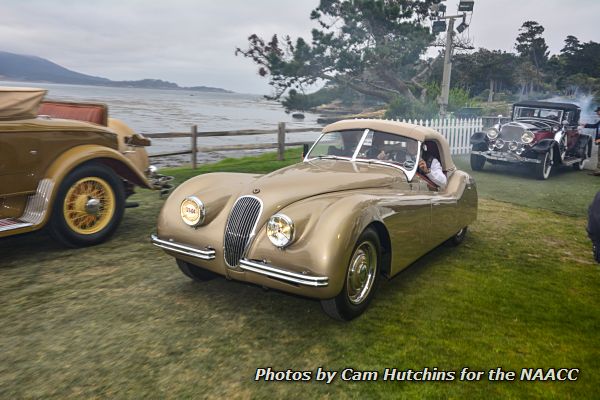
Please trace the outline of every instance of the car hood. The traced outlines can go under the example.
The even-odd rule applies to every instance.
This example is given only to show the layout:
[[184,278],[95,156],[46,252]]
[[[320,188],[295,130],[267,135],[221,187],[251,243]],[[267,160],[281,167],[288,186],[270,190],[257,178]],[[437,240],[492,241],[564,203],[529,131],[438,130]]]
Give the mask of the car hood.
[[511,121],[503,126],[522,126],[524,129],[532,131],[549,130],[561,124],[560,123],[547,120],[525,119],[521,120]]
[[342,191],[399,186],[406,183],[406,177],[400,169],[389,166],[371,163],[357,162],[342,160],[312,160],[287,167],[262,176],[250,183],[240,195],[253,195],[262,199],[264,203],[272,205],[279,209],[296,201],[317,195]]

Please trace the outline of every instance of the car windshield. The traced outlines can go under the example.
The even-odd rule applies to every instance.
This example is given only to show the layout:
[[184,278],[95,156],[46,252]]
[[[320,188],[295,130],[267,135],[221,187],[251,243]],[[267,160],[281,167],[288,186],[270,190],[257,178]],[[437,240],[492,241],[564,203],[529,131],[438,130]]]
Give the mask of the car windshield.
[[561,121],[563,112],[562,110],[552,109],[539,108],[527,107],[515,107],[515,119],[536,118],[550,119],[556,121]]
[[365,130],[349,130],[345,131],[341,131],[329,132],[322,135],[313,146],[306,158],[345,158],[349,159],[353,158],[356,149],[361,139],[364,134]]
[[365,129],[367,130],[353,130],[329,132],[322,135],[313,146],[305,159],[325,158],[342,159],[353,161],[374,162],[391,165],[402,169],[410,180],[416,171],[419,158],[420,143],[416,140],[408,137]]

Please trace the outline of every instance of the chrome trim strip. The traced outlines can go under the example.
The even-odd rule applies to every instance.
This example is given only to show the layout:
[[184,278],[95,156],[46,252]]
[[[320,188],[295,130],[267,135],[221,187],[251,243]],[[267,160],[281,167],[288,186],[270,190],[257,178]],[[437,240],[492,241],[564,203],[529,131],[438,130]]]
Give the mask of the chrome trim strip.
[[518,162],[531,163],[538,164],[542,161],[538,159],[527,158],[519,156],[515,154],[507,155],[501,154],[497,154],[500,152],[480,151],[473,151],[470,153],[483,156],[489,159],[502,161],[509,162]]
[[328,282],[329,278],[324,276],[318,276],[306,275],[289,271],[279,267],[256,261],[252,261],[245,259],[240,259],[240,266],[243,270],[248,271],[296,284],[317,287],[323,287],[328,286]]
[[45,217],[50,205],[50,198],[54,185],[54,181],[48,178],[46,178],[39,181],[35,194],[28,196],[27,202],[23,214],[20,218],[8,218],[0,220],[0,232],[4,232],[41,224]]
[[40,181],[35,194],[29,197],[25,210],[20,220],[21,220],[32,225],[38,225],[43,221],[49,207],[50,199],[54,183],[51,179],[45,178]]
[[21,221],[20,219],[11,218],[7,218],[5,219],[1,219],[0,222],[0,232],[2,232],[14,230],[27,227],[34,225],[33,224],[26,222]]
[[192,247],[175,242],[170,242],[159,238],[155,235],[151,235],[151,242],[156,246],[164,249],[204,260],[211,260],[215,259],[215,255],[216,253],[214,249],[210,249],[204,250]]

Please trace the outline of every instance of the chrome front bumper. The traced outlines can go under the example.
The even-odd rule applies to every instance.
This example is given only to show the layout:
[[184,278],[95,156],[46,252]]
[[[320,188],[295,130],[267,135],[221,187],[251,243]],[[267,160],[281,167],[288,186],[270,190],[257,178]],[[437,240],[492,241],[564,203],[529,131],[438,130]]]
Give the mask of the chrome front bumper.
[[280,267],[277,267],[266,263],[244,259],[241,259],[239,265],[241,269],[270,277],[289,283],[306,286],[319,287],[323,287],[328,286],[328,277],[320,276],[316,276],[292,272]]
[[151,235],[151,241],[154,245],[163,249],[199,259],[204,260],[211,260],[215,259],[215,250],[209,248],[203,249],[199,249],[185,245],[180,243],[169,241],[164,240],[159,238],[155,235]]
[[496,160],[500,161],[516,163],[518,162],[539,164],[542,160],[536,159],[523,157],[513,153],[487,150],[488,151],[473,151],[470,153],[486,157],[486,159]]
[[[288,283],[298,285],[316,287],[323,287],[328,286],[329,277],[311,275],[303,273],[292,272],[284,268],[253,260],[241,259],[239,263],[239,267],[246,272],[251,272]],[[151,242],[156,246],[169,251],[206,261],[215,260],[215,250],[210,248],[200,249],[179,243],[165,240],[159,238],[155,235],[151,235]]]

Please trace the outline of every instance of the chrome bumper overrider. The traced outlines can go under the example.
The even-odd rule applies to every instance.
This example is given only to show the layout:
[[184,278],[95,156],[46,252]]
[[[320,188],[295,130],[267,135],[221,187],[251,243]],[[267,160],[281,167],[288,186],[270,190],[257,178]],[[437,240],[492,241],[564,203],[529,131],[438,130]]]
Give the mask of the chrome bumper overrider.
[[513,153],[502,152],[496,151],[491,151],[472,151],[471,154],[481,155],[489,159],[508,162],[517,162],[534,163],[538,164],[541,163],[541,160],[537,159],[523,157]]
[[192,257],[198,258],[204,260],[211,260],[215,259],[215,250],[207,248],[208,249],[200,249],[192,247],[178,243],[160,239],[155,235],[151,235],[151,242],[158,247],[174,252]]
[[244,259],[240,259],[240,268],[246,271],[249,271],[287,282],[306,286],[321,287],[328,286],[328,277],[307,275],[299,273],[291,272],[280,267],[272,266],[272,265],[256,261],[252,261]]

